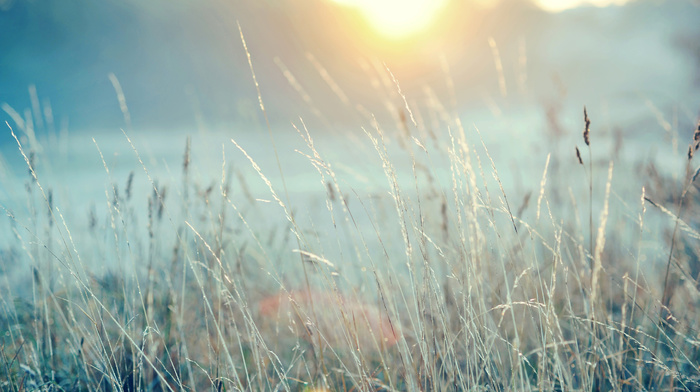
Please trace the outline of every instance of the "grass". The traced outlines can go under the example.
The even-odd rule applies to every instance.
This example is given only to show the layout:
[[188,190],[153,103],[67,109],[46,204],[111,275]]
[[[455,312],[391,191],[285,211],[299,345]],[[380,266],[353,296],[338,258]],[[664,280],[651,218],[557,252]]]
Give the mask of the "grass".
[[[426,126],[414,112],[392,76],[399,95],[395,124],[371,118],[363,126],[365,142],[347,147],[373,150],[372,175],[383,173],[385,185],[374,193],[357,186],[357,176],[341,169],[318,145],[303,122],[293,124],[302,146],[298,152],[318,178],[305,196],[295,198],[289,188],[294,180],[280,158],[274,132],[269,134],[277,161],[272,175],[261,168],[254,154],[235,139],[225,142],[219,173],[207,177],[194,172],[198,161],[191,147],[199,141],[188,138],[177,181],[159,182],[126,131],[124,135],[133,152],[134,172],[117,180],[97,141],[95,147],[109,182],[101,208],[89,207],[86,221],[72,227],[42,175],[36,140],[27,147],[15,138],[30,175],[26,181],[27,215],[21,217],[4,207],[12,243],[0,251],[4,280],[0,290],[0,388],[9,391],[52,390],[121,391],[233,390],[340,391],[411,390],[700,390],[700,344],[698,340],[700,255],[694,161],[700,127],[692,141],[683,180],[659,174],[650,161],[630,179],[639,194],[617,194],[618,164],[595,159],[600,140],[586,110],[581,122],[588,159],[572,146],[570,156],[542,156],[542,181],[529,184],[530,192],[512,193],[479,130],[465,130],[458,116],[449,116],[437,106],[424,109],[443,119],[438,130]],[[565,182],[560,173],[578,173],[577,164],[586,169]],[[129,122],[126,100],[120,92],[120,107]]]

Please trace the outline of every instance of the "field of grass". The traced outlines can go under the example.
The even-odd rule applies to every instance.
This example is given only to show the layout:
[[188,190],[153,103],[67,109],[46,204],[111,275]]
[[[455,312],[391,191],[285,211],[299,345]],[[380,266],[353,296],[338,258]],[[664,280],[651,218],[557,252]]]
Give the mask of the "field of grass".
[[[575,144],[552,135],[536,154],[522,145],[499,152],[481,133],[439,102],[413,108],[401,95],[397,81],[390,81],[398,90],[389,117],[366,117],[349,135],[324,135],[296,120],[283,137],[269,129],[254,142],[229,137],[211,149],[202,134],[181,140],[180,161],[163,164],[157,152],[144,153],[128,126],[120,137],[127,148],[118,155],[99,140],[69,149],[89,150],[95,164],[80,169],[99,179],[85,187],[69,176],[52,179],[51,142],[32,136],[31,124],[4,126],[17,140],[13,155],[25,162],[25,177],[15,181],[11,170],[4,170],[3,186],[14,186],[24,202],[20,212],[4,205],[0,231],[5,240],[0,248],[0,389],[10,391],[91,391],[268,390],[272,391],[515,390],[563,391],[576,390],[700,390],[700,260],[696,150],[700,142],[700,129],[671,129],[676,144],[689,143],[688,156],[680,156],[667,141],[659,141],[657,149],[668,149],[665,167],[658,168],[653,159],[632,163],[619,153],[629,141],[598,132],[595,115],[582,108]],[[100,204],[84,203],[83,191],[103,194]],[[504,134],[502,144],[514,143]]]

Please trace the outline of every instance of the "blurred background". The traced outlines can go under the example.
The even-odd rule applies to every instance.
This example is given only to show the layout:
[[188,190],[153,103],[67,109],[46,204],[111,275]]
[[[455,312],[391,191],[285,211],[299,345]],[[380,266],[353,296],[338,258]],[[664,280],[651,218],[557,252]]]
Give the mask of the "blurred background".
[[[609,162],[615,162],[612,242],[629,243],[638,233],[632,221],[643,185],[647,195],[658,202],[673,198],[673,181],[684,175],[687,146],[697,125],[700,93],[700,5],[694,0],[247,0],[100,0],[0,0],[0,137],[0,211],[11,217],[0,222],[0,256],[16,253],[23,233],[41,233],[46,205],[59,207],[66,226],[81,239],[80,252],[102,269],[112,268],[129,249],[122,243],[111,245],[115,203],[127,194],[122,203],[136,223],[150,216],[154,188],[169,189],[165,204],[175,217],[159,227],[159,241],[165,244],[177,235],[179,217],[204,225],[213,210],[195,213],[188,195],[209,208],[209,196],[218,192],[223,178],[232,177],[233,196],[254,231],[269,239],[270,253],[285,259],[291,247],[286,215],[272,199],[267,178],[331,260],[336,252],[352,254],[353,241],[340,242],[334,221],[327,219],[328,185],[310,155],[318,151],[332,166],[357,215],[366,216],[358,199],[373,203],[378,215],[354,222],[358,231],[373,231],[373,222],[395,222],[384,165],[391,161],[400,185],[420,194],[441,192],[452,184],[451,137],[462,128],[481,172],[484,191],[502,188],[526,220],[534,217],[535,209],[524,210],[531,195],[539,194],[546,164],[552,214],[569,222],[580,222],[570,195],[579,197],[579,206],[592,199],[592,211],[600,211]],[[386,223],[382,239],[365,246],[402,253],[402,234]],[[380,158],[362,128],[376,135],[375,124],[385,133],[388,155]],[[44,190],[38,191],[5,121],[18,136]],[[655,233],[648,248],[655,260],[667,260],[663,238]],[[591,119],[591,148],[586,155],[582,140],[584,104]],[[594,184],[591,198],[587,177],[575,157],[575,146],[581,147]],[[133,240],[148,238],[148,226],[129,223]],[[267,177],[264,181],[230,139],[234,138]],[[253,65],[267,116],[262,114],[248,56]],[[236,222],[230,229],[235,242],[249,240]],[[315,141],[312,149],[296,131],[306,126]],[[662,227],[670,220],[659,213],[649,227]],[[501,175],[496,185],[488,163],[491,158]],[[440,216],[438,198],[433,199],[434,216]],[[434,153],[418,154],[418,147]]]
[[[582,146],[583,105],[592,119],[594,165],[605,171],[610,160],[628,173],[646,173],[638,166],[653,162],[660,171],[673,176],[682,173],[683,159],[697,122],[700,97],[700,5],[694,0],[262,0],[176,0],[168,1],[108,0],[0,0],[0,125],[7,121],[34,160],[44,185],[56,189],[56,199],[79,210],[89,202],[105,198],[105,188],[142,169],[120,129],[129,133],[153,177],[176,184],[187,136],[192,136],[195,161],[201,165],[200,182],[220,177],[222,150],[240,168],[241,153],[229,142],[233,136],[250,153],[277,187],[285,176],[306,202],[312,190],[325,192],[307,159],[295,152],[306,147],[292,125],[302,128],[301,118],[330,161],[344,163],[353,185],[371,194],[386,186],[377,156],[361,128],[375,129],[375,118],[382,129],[399,139],[412,134],[424,143],[432,137],[439,152],[445,150],[449,130],[466,129],[471,143],[481,149],[477,129],[501,169],[506,189],[520,196],[540,180],[546,156],[552,154],[551,174],[566,177],[575,161],[574,145]],[[25,186],[27,167],[8,128],[0,132],[0,206],[27,212]],[[615,184],[629,187],[635,198],[642,184],[623,174]],[[261,112],[247,54],[254,67],[267,118]],[[251,185],[267,196],[267,187],[261,182]],[[147,193],[151,184],[143,177],[139,183]],[[277,144],[274,148],[268,134],[268,121]],[[397,163],[400,169],[410,173],[410,163]],[[94,143],[103,148],[104,162]],[[282,174],[275,156],[285,165]]]
[[[121,86],[135,129],[195,129],[233,123],[260,126],[257,95],[239,33],[238,23],[245,37],[272,124],[286,124],[299,117],[332,129],[355,123],[363,108],[380,117],[389,90],[396,90],[395,83],[384,87],[388,68],[408,99],[421,100],[431,94],[461,113],[496,115],[522,106],[539,108],[535,115],[543,119],[569,103],[579,118],[583,104],[617,110],[617,104],[631,103],[647,112],[649,101],[660,111],[681,113],[677,116],[692,125],[700,98],[700,7],[696,0],[431,0],[419,1],[319,0],[185,0],[161,1],[0,0],[0,120],[13,124],[16,119],[32,120],[36,132],[58,132],[62,129],[95,131],[126,126],[109,73],[115,75]],[[618,111],[620,121],[628,122],[640,113],[631,109]],[[12,142],[8,132],[0,132],[0,144]]]

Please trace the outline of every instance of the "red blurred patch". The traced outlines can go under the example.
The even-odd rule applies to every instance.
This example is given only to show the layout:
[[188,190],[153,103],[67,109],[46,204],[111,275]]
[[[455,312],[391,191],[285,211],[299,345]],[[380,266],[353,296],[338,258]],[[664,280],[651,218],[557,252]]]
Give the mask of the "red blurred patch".
[[388,317],[376,306],[353,299],[334,292],[315,290],[293,290],[288,293],[282,292],[265,298],[258,303],[259,314],[264,320],[281,322],[288,317],[299,322],[307,328],[305,333],[298,332],[304,338],[308,340],[318,331],[322,336],[322,340],[336,348],[349,345],[355,348],[359,345],[361,349],[375,349],[379,347],[390,347],[396,344],[398,340],[398,330],[396,325],[392,326]]

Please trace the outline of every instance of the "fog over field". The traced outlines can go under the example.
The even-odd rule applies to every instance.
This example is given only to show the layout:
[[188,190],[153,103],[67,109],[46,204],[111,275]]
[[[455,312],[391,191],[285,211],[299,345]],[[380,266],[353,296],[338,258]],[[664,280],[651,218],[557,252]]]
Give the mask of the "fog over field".
[[[306,156],[304,125],[327,161],[332,163],[356,197],[387,198],[387,185],[381,162],[364,131],[380,126],[402,182],[411,187],[414,181],[409,156],[401,153],[406,146],[391,139],[407,130],[418,143],[412,147],[445,149],[450,133],[463,126],[470,144],[488,168],[485,145],[514,204],[521,204],[527,194],[537,193],[547,157],[551,155],[550,182],[561,184],[553,192],[553,206],[565,217],[572,212],[567,189],[585,192],[584,172],[575,166],[575,146],[582,146],[583,105],[592,117],[597,191],[602,192],[609,160],[616,161],[614,189],[619,200],[637,200],[644,184],[645,161],[672,178],[682,176],[686,145],[692,136],[700,99],[700,8],[691,1],[636,1],[622,6],[596,7],[584,5],[554,14],[522,1],[502,1],[488,7],[480,3],[450,3],[443,21],[423,35],[395,40],[357,32],[357,16],[328,1],[290,2],[222,2],[211,0],[195,4],[182,1],[170,4],[115,2],[54,4],[16,1],[0,12],[2,35],[1,118],[9,124],[0,135],[2,159],[0,203],[14,218],[1,223],[3,248],[11,249],[16,241],[12,231],[38,224],[25,187],[29,180],[27,166],[10,131],[11,126],[34,163],[40,181],[75,235],[82,236],[94,215],[104,227],[110,226],[106,205],[115,190],[123,192],[131,172],[136,195],[147,195],[155,182],[170,189],[173,215],[179,214],[181,170],[187,137],[192,139],[193,182],[202,190],[219,185],[223,160],[248,189],[235,188],[234,197],[251,204],[263,230],[287,222],[268,189],[230,138],[249,153],[280,194],[287,192],[300,221],[324,232],[321,216],[327,189]],[[425,160],[442,188],[450,189],[449,161]],[[240,33],[244,35],[266,110],[263,116]],[[132,201],[135,216],[145,220],[147,199]],[[94,266],[110,271],[117,261],[105,253]],[[44,197],[36,193],[29,196],[40,203]],[[661,213],[659,224],[671,224]],[[417,186],[434,186],[421,180]]]
[[[238,28],[245,36],[277,149],[293,192],[313,191],[317,178],[291,146],[304,145],[291,124],[303,120],[316,141],[330,145],[325,151],[351,167],[358,164],[357,150],[336,148],[336,144],[369,143],[360,127],[373,128],[371,116],[391,130],[407,104],[431,130],[442,127],[438,112],[457,114],[473,143],[480,144],[473,129],[478,127],[508,186],[520,192],[524,184],[539,181],[547,153],[552,153],[555,161],[575,159],[572,152],[581,135],[583,105],[591,112],[600,161],[616,160],[623,166],[653,158],[667,170],[679,170],[673,155],[682,156],[697,116],[700,91],[699,5],[691,1],[635,1],[622,6],[595,7],[587,5],[552,14],[524,1],[449,3],[444,20],[425,35],[393,41],[357,33],[357,18],[329,1],[261,2],[207,0],[196,4],[183,1],[165,4],[156,2],[40,3],[28,1],[6,2],[0,14],[2,122],[7,121],[28,150],[35,148],[38,167],[69,209],[79,209],[92,202],[103,203],[105,184],[125,180],[131,170],[142,172],[121,129],[132,138],[150,170],[161,175],[177,175],[187,135],[193,138],[193,149],[201,151],[202,182],[218,177],[222,143],[231,151],[229,160],[238,166],[240,160],[228,138],[238,139],[272,178],[279,175]],[[8,129],[0,135],[3,167],[0,201],[18,216],[26,215],[25,196],[26,166]],[[109,75],[113,74],[123,92],[129,117],[126,121]],[[112,169],[113,180],[106,176],[93,137]],[[32,146],[23,127],[31,127],[39,145]],[[384,176],[354,168],[366,177]],[[622,138],[622,146],[614,155],[610,154]]]

